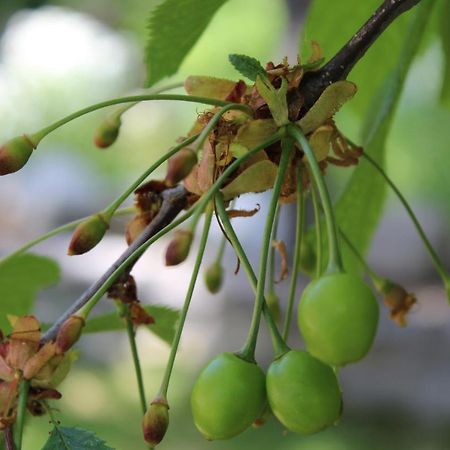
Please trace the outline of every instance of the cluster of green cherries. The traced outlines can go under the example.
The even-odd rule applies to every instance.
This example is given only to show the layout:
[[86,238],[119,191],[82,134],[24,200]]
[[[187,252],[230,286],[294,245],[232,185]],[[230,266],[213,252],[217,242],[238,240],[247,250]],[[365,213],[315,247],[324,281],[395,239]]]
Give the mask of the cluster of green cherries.
[[312,434],[334,424],[339,420],[342,410],[342,395],[337,376],[337,368],[359,360],[368,353],[375,336],[379,314],[379,307],[371,290],[358,276],[340,271],[327,273],[309,284],[302,294],[298,310],[298,325],[308,350],[291,350],[284,344],[265,374],[254,361],[243,358],[240,353],[221,353],[209,362],[196,380],[191,397],[192,412],[196,426],[207,439],[227,439],[237,435],[245,430],[269,408],[286,429],[300,434]]

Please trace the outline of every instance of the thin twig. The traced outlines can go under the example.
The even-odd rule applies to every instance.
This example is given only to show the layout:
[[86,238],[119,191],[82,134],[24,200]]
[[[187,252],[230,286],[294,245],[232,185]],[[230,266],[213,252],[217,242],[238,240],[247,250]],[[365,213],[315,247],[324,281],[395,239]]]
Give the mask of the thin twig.
[[88,302],[91,297],[97,292],[104,283],[123,262],[135,251],[154,235],[174,220],[180,211],[186,206],[187,193],[183,186],[177,186],[177,187],[163,191],[162,195],[163,201],[160,210],[153,220],[139,236],[97,281],[80,296],[73,304],[52,326],[43,336],[41,340],[42,344],[55,338],[61,324]]
[[344,80],[358,61],[363,57],[366,52],[388,26],[400,15],[420,2],[422,0],[385,0],[368,20],[337,53],[334,57],[323,66],[320,70],[308,73],[300,86],[305,99],[304,105],[300,114],[302,115],[306,113],[319,97],[325,88],[332,83],[340,80]]

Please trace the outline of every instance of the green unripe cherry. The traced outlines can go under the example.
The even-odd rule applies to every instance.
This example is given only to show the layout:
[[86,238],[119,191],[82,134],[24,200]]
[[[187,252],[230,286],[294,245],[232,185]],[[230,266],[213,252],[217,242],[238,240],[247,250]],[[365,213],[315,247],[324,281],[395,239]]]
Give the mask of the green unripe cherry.
[[376,300],[369,287],[357,276],[345,273],[335,273],[322,276],[309,284],[302,295],[298,311],[298,324],[305,341],[308,351],[314,356],[326,363],[335,366],[342,366],[348,363],[358,361],[366,355],[372,346],[377,327],[379,315],[379,308]]
[[191,406],[195,425],[207,440],[228,439],[237,435],[245,430],[260,416],[266,404],[265,379],[263,371],[255,364],[244,360],[234,354],[225,352],[213,358],[202,371],[196,381],[191,396]]
[[289,351],[271,364],[268,370],[266,383],[268,400],[273,413],[282,424],[290,431],[305,434],[311,434],[319,431],[335,423],[340,417],[342,406],[341,393],[337,379],[333,369],[304,351]]

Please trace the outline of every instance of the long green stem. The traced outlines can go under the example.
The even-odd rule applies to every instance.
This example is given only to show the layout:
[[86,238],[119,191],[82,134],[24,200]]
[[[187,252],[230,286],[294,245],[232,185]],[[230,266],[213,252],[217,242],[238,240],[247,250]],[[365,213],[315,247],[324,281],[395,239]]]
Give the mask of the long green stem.
[[274,184],[271,201],[269,205],[263,236],[260,256],[258,280],[254,309],[247,339],[240,353],[241,357],[249,361],[254,361],[254,356],[259,328],[261,314],[264,303],[265,282],[266,278],[267,264],[269,250],[273,224],[277,205],[282,185],[284,181],[284,176],[289,163],[293,147],[293,141],[289,138],[282,139],[282,151],[276,180]]
[[[23,253],[29,249],[42,242],[54,236],[73,229],[78,225],[83,222],[91,216],[87,216],[68,223],[62,225],[32,240],[25,244],[21,247],[0,260],[0,265],[4,263],[8,260],[18,255]],[[136,211],[134,207],[129,207],[118,210],[116,210],[114,214],[115,218],[116,217],[130,214]]]
[[164,155],[161,157],[145,171],[116,199],[102,211],[102,215],[108,219],[114,214],[114,212],[143,181],[160,166],[167,160],[176,153],[180,150],[193,142],[197,139],[199,135],[197,134],[186,139],[182,142],[174,147]]
[[315,274],[316,278],[320,278],[322,271],[322,224],[320,214],[320,206],[315,184],[311,181],[311,196],[313,205],[314,215],[314,221],[316,241],[316,272]]
[[275,248],[272,242],[277,239],[278,228],[280,213],[280,204],[277,204],[273,225],[271,241],[272,243],[269,250],[268,268],[269,278],[269,284],[268,291],[271,293],[275,293]]
[[21,450],[22,446],[23,433],[26,411],[26,406],[28,397],[28,393],[30,385],[30,381],[24,379],[20,381],[19,394],[19,398],[17,410],[17,414],[15,436],[16,450]]
[[[156,94],[160,93],[174,89],[180,88],[184,86],[184,82],[179,82],[171,84],[155,88],[149,89],[147,93],[150,94]],[[133,103],[127,104],[118,108],[111,115],[111,117],[115,118],[119,118],[126,112],[141,102],[135,102]]]
[[431,258],[436,270],[439,274],[445,285],[448,291],[450,288],[450,275],[444,267],[442,262],[427,237],[421,225],[409,204],[401,192],[390,178],[374,159],[364,152],[363,157],[377,170],[397,196],[402,204],[414,225]]
[[[230,104],[230,102],[203,97],[178,94],[141,94],[143,95],[128,96],[112,99],[92,105],[75,112],[29,136],[29,139],[36,145],[47,135],[64,125],[82,116],[100,109],[120,104],[155,100],[164,101],[181,101],[211,105],[216,106],[225,106]],[[239,108],[243,106],[240,104]]]
[[318,164],[313,151],[308,141],[299,127],[295,125],[290,125],[288,128],[290,135],[300,144],[302,149],[307,157],[312,174],[320,195],[326,220],[329,249],[329,260],[327,270],[328,273],[339,272],[343,272],[343,265],[340,251],[336,224],[330,197]]
[[116,303],[119,315],[125,320],[128,339],[129,341],[130,349],[133,361],[138,389],[139,396],[143,414],[145,414],[147,406],[145,395],[145,389],[143,379],[142,371],[140,362],[139,355],[136,343],[136,331],[130,316],[130,310],[129,305],[126,305],[118,300]]
[[199,271],[203,258],[213,214],[213,208],[208,205],[208,210],[205,215],[205,221],[197,255],[184,303],[180,315],[167,364],[160,388],[158,396],[166,398],[171,375],[181,337],[194,290]]
[[[219,193],[216,197],[216,201],[217,211],[221,220],[222,224],[233,247],[246,273],[252,288],[255,293],[257,292],[257,279],[245,252],[232,226],[224,205],[223,196]],[[266,303],[264,302],[263,312],[270,332],[275,353],[275,359],[286,353],[289,349],[278,330],[278,329],[271,315]]]
[[287,339],[292,319],[293,308],[295,299],[298,275],[300,262],[302,239],[305,219],[304,196],[302,186],[301,165],[297,173],[296,206],[296,228],[295,235],[294,254],[291,277],[288,298],[287,308],[283,330],[283,337],[286,342]]
[[375,273],[368,264],[364,258],[359,252],[345,233],[340,229],[339,230],[340,235],[343,241],[347,246],[361,265],[376,287],[382,286],[384,284],[384,280]]

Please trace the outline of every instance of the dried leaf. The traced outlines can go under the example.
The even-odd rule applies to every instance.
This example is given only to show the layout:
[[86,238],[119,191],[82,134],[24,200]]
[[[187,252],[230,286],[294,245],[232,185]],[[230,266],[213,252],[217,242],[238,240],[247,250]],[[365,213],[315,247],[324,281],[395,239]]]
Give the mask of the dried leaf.
[[227,210],[228,217],[231,219],[231,218],[244,217],[251,217],[255,215],[260,210],[260,206],[258,203],[257,205],[254,209],[250,210],[238,210],[234,209],[230,210]]
[[319,98],[303,118],[296,122],[302,129],[305,134],[308,134],[315,130],[329,119],[333,117],[336,112],[349,100],[355,95],[357,88],[354,83],[344,80],[332,84],[325,89]]
[[205,97],[221,100],[225,100],[235,87],[236,82],[229,80],[205,76],[189,76],[185,81],[184,86],[186,91],[189,95]]
[[288,266],[288,261],[286,247],[284,241],[280,240],[273,240],[272,243],[272,247],[277,251],[281,258],[281,271],[278,279],[277,282],[280,282],[284,280],[288,277],[289,273]]
[[[327,158],[329,153],[331,137],[334,131],[333,127],[329,125],[324,125],[316,129],[309,137],[309,142],[314,152],[317,161],[319,162]],[[308,159],[304,156],[304,160]]]

